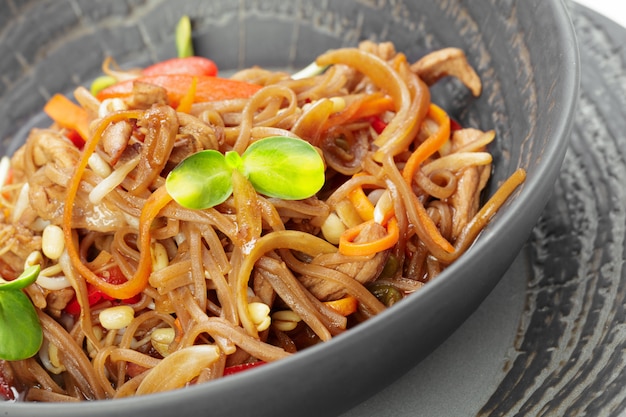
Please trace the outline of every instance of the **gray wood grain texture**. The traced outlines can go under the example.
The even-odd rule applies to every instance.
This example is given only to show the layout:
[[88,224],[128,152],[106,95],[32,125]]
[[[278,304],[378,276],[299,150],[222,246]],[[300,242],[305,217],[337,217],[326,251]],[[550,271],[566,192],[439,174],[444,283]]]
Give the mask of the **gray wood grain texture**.
[[525,311],[520,320],[519,338],[508,372],[480,414],[492,416],[609,416],[626,412],[626,363],[623,352],[626,347],[625,319],[626,285],[624,263],[626,232],[626,51],[624,47],[626,31],[612,22],[586,9],[573,5],[573,20],[578,36],[582,61],[582,87],[577,119],[571,138],[571,142],[555,192],[531,238],[533,275],[527,286]]

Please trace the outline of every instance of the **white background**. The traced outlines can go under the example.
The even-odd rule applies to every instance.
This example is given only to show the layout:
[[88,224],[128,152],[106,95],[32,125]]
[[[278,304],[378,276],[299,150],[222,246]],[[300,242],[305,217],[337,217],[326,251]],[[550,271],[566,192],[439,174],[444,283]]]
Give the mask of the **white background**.
[[577,2],[610,18],[625,27],[626,27],[626,0],[576,0]]

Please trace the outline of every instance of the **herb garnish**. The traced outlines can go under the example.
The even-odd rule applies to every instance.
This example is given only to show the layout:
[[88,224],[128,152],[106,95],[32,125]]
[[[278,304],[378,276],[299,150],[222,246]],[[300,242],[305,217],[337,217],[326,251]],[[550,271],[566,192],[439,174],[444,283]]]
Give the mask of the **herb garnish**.
[[284,136],[275,136],[262,139],[252,143],[241,156],[232,150],[223,154],[215,150],[204,150],[189,156],[170,172],[166,180],[166,189],[175,201],[186,208],[199,209],[210,208],[225,201],[233,192],[232,173],[235,169],[242,173],[250,182],[256,191],[267,196],[290,200],[304,199],[312,196],[323,187],[325,179],[325,169],[323,159],[315,148],[309,143],[303,140]]
[[43,339],[43,332],[35,309],[29,298],[22,290],[36,281],[40,271],[39,264],[26,268],[20,276],[14,280],[8,282],[0,277],[0,359],[9,360],[19,360],[28,358],[36,354],[41,346]]

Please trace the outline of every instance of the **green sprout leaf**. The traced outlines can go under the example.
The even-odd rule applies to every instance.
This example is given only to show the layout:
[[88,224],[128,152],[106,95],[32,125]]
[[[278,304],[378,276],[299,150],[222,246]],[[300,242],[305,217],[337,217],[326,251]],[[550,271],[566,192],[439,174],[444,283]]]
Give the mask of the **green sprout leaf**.
[[29,358],[37,353],[43,341],[43,332],[36,312],[29,298],[21,290],[14,290],[12,291],[3,291],[0,297],[0,358],[7,360],[19,360]]
[[270,197],[275,197],[288,200],[296,200],[311,197],[323,186],[325,180],[323,160],[315,148],[309,143],[303,140],[280,136],[264,138],[251,144],[241,157],[244,169],[244,174],[249,180],[257,191]]
[[213,150],[204,150],[188,157],[172,170],[166,179],[166,189],[175,201],[184,207],[195,209],[203,209],[215,206],[225,201],[232,193],[231,168],[226,162],[225,156],[220,152]]
[[35,308],[26,294],[21,290],[31,284],[37,279],[40,269],[38,265],[27,268],[17,279],[10,281],[1,281],[0,290],[0,359],[9,360],[19,360],[28,358],[36,354],[40,348],[43,340],[43,332]]
[[15,279],[11,281],[7,281],[1,278],[0,279],[0,291],[16,290],[20,290],[30,285],[35,282],[38,277],[40,270],[40,265],[33,265],[26,268],[20,276]]
[[236,170],[242,173],[250,182],[256,191],[267,196],[293,200],[311,197],[321,189],[325,180],[325,169],[323,159],[314,147],[304,140],[281,136],[276,136],[259,140],[250,145],[242,156],[230,150],[226,155],[214,150],[204,150],[188,157],[170,172],[166,180],[166,189],[175,201],[186,208],[201,209],[212,207],[225,201],[232,193],[232,171]]

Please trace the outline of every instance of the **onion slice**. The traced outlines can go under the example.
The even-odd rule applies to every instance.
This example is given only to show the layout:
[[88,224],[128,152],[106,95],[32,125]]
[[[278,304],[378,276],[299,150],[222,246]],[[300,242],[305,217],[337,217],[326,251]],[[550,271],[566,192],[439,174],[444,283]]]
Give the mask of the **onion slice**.
[[197,345],[181,349],[171,354],[165,358],[147,374],[137,389],[137,395],[147,394],[176,389],[183,387],[194,378],[199,375],[201,371],[209,366],[218,359],[220,355],[220,351],[218,347],[214,345]]

